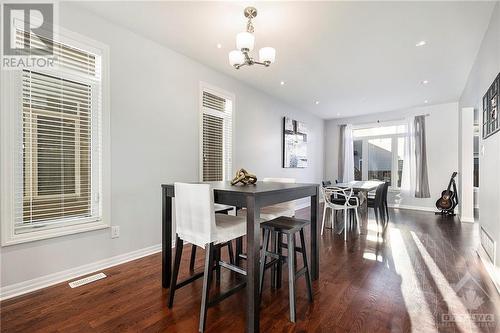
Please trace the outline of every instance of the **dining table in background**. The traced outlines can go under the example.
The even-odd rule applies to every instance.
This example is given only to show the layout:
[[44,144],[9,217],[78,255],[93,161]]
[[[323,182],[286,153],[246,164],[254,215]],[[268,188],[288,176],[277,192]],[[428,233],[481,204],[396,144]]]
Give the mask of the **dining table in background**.
[[[261,182],[246,186],[239,185],[233,186],[227,181],[221,182],[204,182],[211,184],[214,191],[214,202],[232,206],[246,208],[247,228],[247,279],[246,292],[247,296],[246,325],[246,332],[259,332],[259,306],[260,302],[259,285],[259,259],[261,235],[259,219],[261,207],[309,197],[310,201],[310,249],[311,277],[313,281],[319,278],[319,230],[318,226],[319,210],[319,184],[312,184]],[[172,267],[172,240],[174,228],[172,216],[173,206],[172,200],[175,196],[173,184],[162,184],[162,288],[168,288],[170,283]]]
[[[376,190],[378,186],[379,186],[385,183],[383,181],[373,180],[368,181],[354,181],[334,184],[334,185],[328,187],[348,188],[352,188],[354,192],[358,193],[358,197],[360,197],[359,193],[363,196],[360,201],[360,207],[359,211],[363,224],[367,223],[368,219],[368,192]],[[338,226],[339,234],[343,229],[343,224],[339,223]]]

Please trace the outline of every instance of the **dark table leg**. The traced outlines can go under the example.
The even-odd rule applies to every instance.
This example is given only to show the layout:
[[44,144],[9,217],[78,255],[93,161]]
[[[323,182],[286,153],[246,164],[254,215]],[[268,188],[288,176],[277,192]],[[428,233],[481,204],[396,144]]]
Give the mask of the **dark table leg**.
[[310,215],[311,224],[310,228],[311,236],[311,270],[311,277],[313,281],[319,279],[319,240],[320,238],[318,225],[319,207],[319,201],[318,188],[316,188],[316,195],[311,196]]
[[168,288],[170,283],[171,276],[172,262],[172,197],[167,196],[167,192],[166,188],[162,188],[162,284],[163,288]]
[[246,329],[246,333],[259,332],[259,308],[260,304],[259,283],[259,263],[260,241],[260,225],[259,220],[260,214],[259,207],[256,205],[254,196],[247,196],[246,202],[247,206],[247,284],[246,288],[247,298]]
[[364,200],[362,204],[361,203],[359,211],[360,215],[360,217],[363,226],[367,225],[368,221],[368,193],[367,191],[363,191]]

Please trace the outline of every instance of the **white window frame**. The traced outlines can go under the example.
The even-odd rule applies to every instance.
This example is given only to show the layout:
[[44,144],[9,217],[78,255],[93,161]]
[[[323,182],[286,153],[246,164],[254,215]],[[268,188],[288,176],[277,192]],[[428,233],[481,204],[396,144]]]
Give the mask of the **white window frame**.
[[[21,233],[15,233],[15,213],[14,209],[16,188],[14,182],[15,169],[21,166],[14,164],[19,153],[15,148],[17,142],[15,122],[19,113],[22,112],[22,106],[20,102],[22,94],[22,70],[0,70],[0,78],[2,85],[2,95],[0,117],[0,188],[1,192],[0,205],[1,245],[5,246],[34,241],[94,230],[109,228],[111,224],[111,204],[110,191],[111,187],[110,168],[110,109],[109,86],[109,47],[102,43],[61,27],[55,27],[58,33],[54,40],[101,56],[101,95],[100,108],[101,134],[99,138],[92,138],[100,141],[101,155],[99,170],[91,171],[100,173],[100,196],[99,200],[100,208],[100,216],[84,223],[72,222],[63,223]],[[37,69],[33,71],[54,75],[54,71]],[[78,74],[65,74],[64,77],[77,76]]]
[[[362,161],[363,165],[362,174],[362,180],[368,180],[368,163],[369,159],[368,154],[368,141],[372,139],[384,139],[391,138],[391,152],[392,156],[391,167],[391,185],[389,188],[390,191],[396,192],[400,192],[400,187],[394,186],[397,182],[398,160],[398,154],[397,150],[398,146],[398,138],[406,138],[406,133],[368,136],[357,137],[353,135],[353,141],[362,141]],[[353,131],[357,129],[364,129],[377,127],[381,127],[396,126],[405,125],[404,121],[389,121],[387,122],[374,123],[370,124],[356,125],[353,126]]]
[[199,181],[203,181],[203,114],[205,113],[223,118],[220,113],[216,113],[215,111],[208,109],[203,106],[203,91],[207,92],[232,101],[231,118],[231,145],[230,143],[231,151],[229,157],[228,156],[227,146],[226,142],[227,138],[223,138],[223,180],[226,181],[232,179],[232,162],[234,155],[234,145],[235,141],[234,137],[235,119],[235,105],[236,103],[234,94],[200,80],[199,89],[199,166]]

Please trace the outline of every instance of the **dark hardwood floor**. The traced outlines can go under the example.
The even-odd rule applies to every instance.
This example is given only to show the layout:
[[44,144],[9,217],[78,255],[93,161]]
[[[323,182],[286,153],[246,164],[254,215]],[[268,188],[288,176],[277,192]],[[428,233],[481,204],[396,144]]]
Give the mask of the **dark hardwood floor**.
[[[392,210],[390,224],[384,234],[379,232],[371,215],[368,224],[363,226],[360,238],[352,235],[346,244],[341,236],[327,229],[321,239],[320,279],[313,283],[314,303],[307,303],[304,279],[298,279],[297,302],[297,324],[288,322],[287,273],[281,290],[270,290],[268,273],[262,300],[261,332],[498,332],[500,298],[489,279],[475,252],[477,245],[477,228],[470,224],[460,224],[456,219],[442,220],[431,213],[397,210]],[[202,283],[202,279],[177,291],[173,309],[166,309],[167,291],[161,288],[160,253],[105,270],[107,278],[72,290],[66,283],[1,302],[1,332],[197,332]],[[207,332],[244,332],[245,293],[241,291],[208,311]],[[180,279],[188,275],[190,246],[185,246]],[[221,290],[236,283],[235,275],[223,270]],[[197,259],[198,270],[203,268],[203,251],[199,249]],[[306,209],[299,212],[298,217],[308,218]],[[219,288],[214,285],[213,293]]]

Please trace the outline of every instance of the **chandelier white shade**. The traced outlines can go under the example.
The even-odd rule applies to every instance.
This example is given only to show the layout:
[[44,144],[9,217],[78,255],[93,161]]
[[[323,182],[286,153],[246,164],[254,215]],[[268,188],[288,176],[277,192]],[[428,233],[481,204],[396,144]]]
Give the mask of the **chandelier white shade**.
[[242,65],[245,61],[245,57],[243,53],[240,51],[238,50],[234,50],[229,53],[229,61],[231,65],[231,66]]
[[238,50],[242,50],[245,49],[251,52],[254,48],[255,39],[254,35],[248,32],[242,32],[237,34],[236,39],[236,46]]
[[276,52],[274,48],[270,47],[264,47],[259,50],[259,61],[263,63],[270,62],[268,63],[273,63],[275,62],[275,58]]
[[257,10],[253,7],[247,7],[244,11],[244,16],[248,19],[246,28],[246,32],[238,33],[236,37],[236,50],[231,51],[228,56],[230,65],[238,69],[244,65],[250,66],[256,64],[262,65],[266,67],[275,62],[276,54],[276,50],[271,47],[264,47],[259,50],[259,61],[254,60],[249,53],[253,50],[255,45],[254,28],[251,20],[257,16]]

